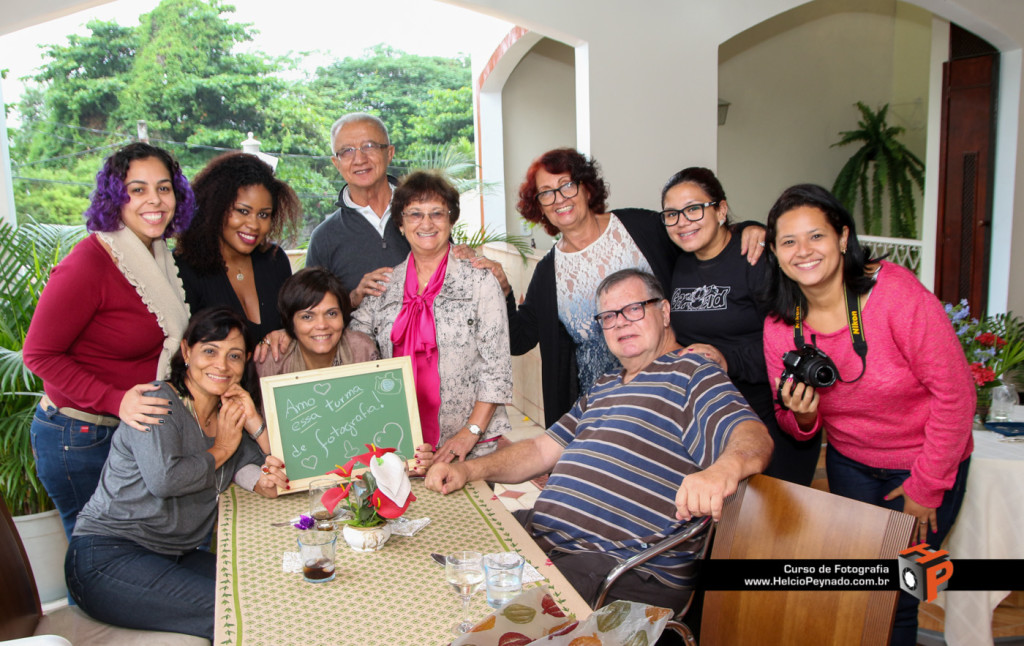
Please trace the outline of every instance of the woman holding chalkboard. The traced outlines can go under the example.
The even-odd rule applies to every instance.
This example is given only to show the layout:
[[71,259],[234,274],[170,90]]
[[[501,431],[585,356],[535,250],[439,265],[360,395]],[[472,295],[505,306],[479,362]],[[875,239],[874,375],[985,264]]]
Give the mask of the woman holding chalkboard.
[[408,259],[396,267],[383,295],[366,297],[353,315],[352,328],[370,335],[376,341],[382,357],[411,356],[424,441],[437,448],[433,460],[446,462],[481,456],[494,451],[497,439],[511,428],[503,404],[511,398],[512,384],[505,298],[496,279],[487,270],[474,268],[471,262],[450,256],[450,233],[460,213],[458,192],[442,177],[428,172],[413,172],[393,191],[391,220],[409,242],[412,251]]
[[278,487],[289,487],[279,459],[266,455],[245,435],[260,436],[265,428],[246,388],[255,385],[250,344],[245,341],[245,320],[226,308],[211,308],[194,315],[185,332],[180,348],[171,360],[171,374],[168,382],[156,382],[155,394],[170,401],[170,410],[144,432],[116,432],[96,491],[80,513],[66,557],[65,570],[69,593],[85,612],[97,620],[123,627],[184,633],[212,639],[215,601],[216,555],[199,547],[206,543],[216,520],[218,495],[234,483],[267,497],[277,497]]

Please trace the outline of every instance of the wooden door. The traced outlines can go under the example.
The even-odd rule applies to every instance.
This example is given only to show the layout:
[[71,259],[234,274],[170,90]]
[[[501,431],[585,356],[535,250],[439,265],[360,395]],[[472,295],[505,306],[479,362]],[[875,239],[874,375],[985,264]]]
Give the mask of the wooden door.
[[963,298],[967,298],[975,315],[980,315],[987,306],[988,275],[991,225],[991,204],[998,63],[998,54],[986,54],[952,60],[944,65],[942,127],[940,151],[938,232],[935,292],[941,300],[954,303]]

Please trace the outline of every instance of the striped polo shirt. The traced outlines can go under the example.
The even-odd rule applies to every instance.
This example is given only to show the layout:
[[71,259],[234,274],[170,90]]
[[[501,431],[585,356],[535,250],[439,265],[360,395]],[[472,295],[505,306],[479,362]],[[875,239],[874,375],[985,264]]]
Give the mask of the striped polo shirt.
[[[761,421],[718,365],[692,353],[678,357],[674,351],[658,358],[625,385],[620,370],[604,374],[587,394],[546,433],[565,448],[534,508],[533,525],[534,537],[545,551],[603,551],[623,561],[673,532],[682,523],[675,519],[675,495],[684,477],[710,466],[720,456],[735,426],[746,421]],[[694,543],[659,556],[636,570],[674,588],[690,586]]]

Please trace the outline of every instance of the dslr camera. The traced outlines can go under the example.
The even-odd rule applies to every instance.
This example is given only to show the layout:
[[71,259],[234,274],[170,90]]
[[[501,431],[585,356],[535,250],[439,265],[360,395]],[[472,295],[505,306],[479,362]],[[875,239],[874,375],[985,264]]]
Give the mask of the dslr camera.
[[783,386],[789,378],[793,377],[795,382],[803,383],[816,389],[831,386],[836,382],[838,375],[838,369],[830,357],[818,348],[806,344],[803,348],[787,352],[783,357],[783,368],[777,394],[777,400],[781,403],[781,392]]

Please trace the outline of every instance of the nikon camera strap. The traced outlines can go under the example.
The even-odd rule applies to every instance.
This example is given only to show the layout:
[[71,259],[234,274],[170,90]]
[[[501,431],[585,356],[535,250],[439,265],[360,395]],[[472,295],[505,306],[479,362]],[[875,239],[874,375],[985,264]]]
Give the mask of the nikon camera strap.
[[[838,380],[844,383],[852,383],[858,381],[864,374],[866,370],[866,357],[868,349],[866,339],[863,332],[862,316],[859,304],[859,298],[855,295],[851,295],[847,290],[844,283],[843,289],[847,307],[848,328],[852,339],[852,345],[855,352],[861,359],[862,369],[858,377],[852,380],[845,380],[839,375]],[[794,332],[794,340],[797,350],[802,349],[806,344],[803,333],[800,305],[795,309]],[[812,343],[816,348],[816,337],[812,334]]]

